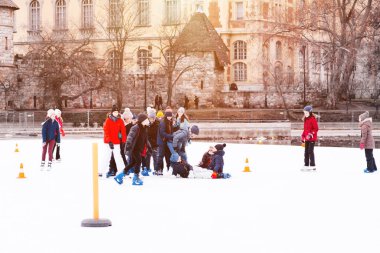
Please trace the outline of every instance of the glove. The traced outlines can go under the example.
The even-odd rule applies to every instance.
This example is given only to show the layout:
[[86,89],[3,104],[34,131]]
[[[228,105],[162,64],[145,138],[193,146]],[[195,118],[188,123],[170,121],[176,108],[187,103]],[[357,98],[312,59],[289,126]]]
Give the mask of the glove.
[[362,151],[365,147],[364,148],[364,143],[360,143],[360,148]]
[[56,147],[60,147],[60,143],[55,144],[58,146]]
[[306,140],[311,140],[313,138],[313,134],[311,133],[309,133],[306,138],[308,139]]
[[218,177],[217,171],[216,173],[215,170],[211,176],[212,179],[217,179]]
[[113,151],[114,147],[114,144],[111,142],[109,142],[109,146],[111,150],[112,149]]

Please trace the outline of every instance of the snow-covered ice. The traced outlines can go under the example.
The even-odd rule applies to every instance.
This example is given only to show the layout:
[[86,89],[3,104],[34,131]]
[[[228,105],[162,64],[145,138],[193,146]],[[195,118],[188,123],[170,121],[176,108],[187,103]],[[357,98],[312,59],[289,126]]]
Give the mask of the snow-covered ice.
[[[77,139],[64,138],[62,145],[62,162],[53,164],[52,172],[40,171],[41,140],[33,139],[0,140],[0,253],[38,252],[43,253],[150,252],[154,253],[189,252],[306,253],[350,252],[361,253],[380,253],[380,247],[380,205],[379,201],[380,187],[380,172],[364,175],[365,161],[364,151],[357,149],[315,147],[317,172],[301,172],[304,148],[295,146],[280,146],[237,144],[226,144],[225,171],[233,174],[229,180],[180,179],[165,177],[144,177],[144,186],[131,186],[131,179],[127,179],[123,185],[117,185],[113,179],[99,179],[100,203],[100,217],[110,219],[113,226],[105,228],[81,228],[81,220],[92,217],[92,170],[91,143],[100,139],[81,138]],[[194,142],[187,148],[190,164],[197,164],[211,143]],[[17,179],[20,161],[24,164],[26,179]],[[242,173],[246,156],[249,158],[251,173]],[[374,150],[374,155],[380,163],[380,151]],[[17,142],[21,152],[13,152]]]

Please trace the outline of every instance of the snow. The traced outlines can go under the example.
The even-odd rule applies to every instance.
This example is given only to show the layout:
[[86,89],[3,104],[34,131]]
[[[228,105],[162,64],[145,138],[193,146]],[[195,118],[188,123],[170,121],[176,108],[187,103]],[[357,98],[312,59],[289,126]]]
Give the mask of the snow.
[[[111,179],[99,179],[100,203],[100,217],[110,219],[113,226],[105,228],[81,228],[81,220],[92,217],[92,172],[91,143],[101,140],[93,138],[64,138],[62,145],[62,162],[53,164],[52,172],[40,171],[41,139],[16,139],[0,141],[1,166],[0,173],[0,253],[22,252],[59,253],[108,252],[192,252],[269,252],[273,253],[380,252],[380,235],[379,173],[364,174],[365,162],[364,151],[357,149],[315,147],[318,172],[301,172],[303,157],[303,147],[286,146],[227,144],[225,159],[225,171],[233,174],[229,180],[183,179],[150,176],[144,178],[144,187],[132,186],[129,177],[122,186],[117,184]],[[194,142],[187,148],[190,164],[196,164],[211,143]],[[24,164],[26,179],[17,179],[20,161]],[[249,158],[251,173],[242,173],[246,156]],[[19,146],[21,153],[14,153],[16,142]],[[380,156],[379,150],[374,150],[375,158]]]

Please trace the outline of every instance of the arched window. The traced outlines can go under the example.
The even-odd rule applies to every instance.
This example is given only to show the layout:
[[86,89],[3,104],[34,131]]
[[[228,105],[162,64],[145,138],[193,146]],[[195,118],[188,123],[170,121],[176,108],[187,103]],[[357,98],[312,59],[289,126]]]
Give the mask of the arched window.
[[112,69],[119,69],[121,65],[121,58],[119,52],[116,50],[114,50],[110,52],[108,56],[109,66]]
[[144,49],[140,49],[139,51],[138,49],[138,64],[140,67],[140,69],[143,69],[149,67],[149,66],[152,62],[151,58],[151,54],[148,50]]
[[40,29],[40,3],[37,1],[35,0],[30,3],[30,24],[30,30],[33,31],[39,31]]
[[83,0],[82,3],[82,28],[93,28],[93,1],[91,0]]
[[282,83],[284,78],[283,77],[283,68],[281,64],[278,64],[275,68],[274,75],[275,81],[277,84],[281,84]]
[[316,51],[312,51],[311,56],[311,67],[313,71],[317,71],[318,69],[319,62],[317,61],[319,60],[318,55]]
[[234,44],[234,57],[235,61],[236,59],[240,60],[248,58],[247,57],[247,46],[245,42],[243,41],[236,41]]
[[282,45],[280,41],[277,41],[276,44],[276,60],[282,60]]
[[234,80],[237,81],[246,81],[247,79],[247,68],[246,64],[239,62],[234,64]]
[[265,43],[263,46],[263,61],[264,63],[268,63],[269,61],[269,48],[268,43]]
[[302,48],[300,51],[299,49],[298,57],[299,69],[302,73],[303,72],[305,67],[304,64],[304,52]]
[[55,16],[55,25],[56,29],[66,29],[67,25],[66,24],[66,1],[64,0],[58,0],[56,1]]

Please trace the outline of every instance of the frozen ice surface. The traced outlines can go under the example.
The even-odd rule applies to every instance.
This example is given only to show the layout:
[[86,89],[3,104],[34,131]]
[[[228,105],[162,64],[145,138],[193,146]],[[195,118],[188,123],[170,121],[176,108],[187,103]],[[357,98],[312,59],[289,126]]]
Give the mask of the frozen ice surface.
[[[315,148],[317,172],[300,172],[303,162],[303,148],[294,146],[227,144],[225,159],[225,172],[232,173],[232,178],[225,180],[181,179],[151,176],[144,178],[144,187],[132,186],[129,177],[122,186],[117,184],[111,179],[99,179],[100,203],[100,217],[112,220],[112,226],[105,228],[81,228],[81,220],[92,217],[92,170],[91,143],[100,139],[66,139],[62,142],[62,162],[53,164],[52,172],[40,171],[41,140],[0,140],[0,253],[38,252],[42,253],[151,252],[157,253],[186,252],[291,253],[348,253],[380,253],[380,201],[380,172],[364,175],[365,161],[364,151],[354,148]],[[194,142],[187,148],[190,164],[197,164],[211,143]],[[23,162],[26,179],[17,179],[20,162]],[[252,173],[243,173],[244,163],[248,156]],[[17,142],[21,152],[13,153]],[[375,159],[380,157],[380,151],[374,150]]]

